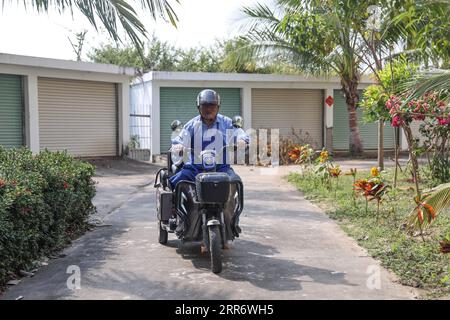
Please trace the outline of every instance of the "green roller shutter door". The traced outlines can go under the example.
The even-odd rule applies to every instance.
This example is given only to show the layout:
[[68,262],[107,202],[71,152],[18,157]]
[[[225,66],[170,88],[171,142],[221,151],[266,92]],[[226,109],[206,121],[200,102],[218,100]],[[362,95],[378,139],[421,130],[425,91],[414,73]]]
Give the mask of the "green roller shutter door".
[[[173,120],[177,119],[181,121],[185,124],[192,118],[198,114],[196,103],[196,98],[199,92],[205,88],[181,87],[161,87],[160,90],[160,148],[160,152],[163,153],[167,151],[171,144],[171,133],[170,124]],[[222,99],[222,103],[219,112],[223,115],[230,117],[241,114],[241,94],[240,88],[210,88],[218,92]]]
[[0,145],[4,146],[7,148],[19,147],[23,145],[23,110],[22,87],[22,76],[12,75],[0,74]]
[[[345,98],[340,90],[334,90],[333,121],[333,150],[349,150],[349,136],[350,132],[349,127],[348,113]],[[361,141],[365,150],[373,150],[378,148],[378,123],[363,123],[362,119],[363,115],[363,111],[359,108],[357,111]],[[394,149],[394,131],[390,124],[386,122],[384,130],[384,149]],[[360,97],[363,91],[359,91]]]

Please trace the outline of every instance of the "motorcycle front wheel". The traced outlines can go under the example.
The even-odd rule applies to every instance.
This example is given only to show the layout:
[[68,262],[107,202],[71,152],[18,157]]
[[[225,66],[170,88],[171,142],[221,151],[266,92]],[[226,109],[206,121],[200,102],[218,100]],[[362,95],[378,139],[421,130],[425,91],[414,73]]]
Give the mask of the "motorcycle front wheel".
[[220,230],[220,226],[215,225],[209,227],[209,242],[210,246],[211,264],[211,268],[213,273],[220,273],[222,270],[222,254],[221,250],[222,248],[222,244]]

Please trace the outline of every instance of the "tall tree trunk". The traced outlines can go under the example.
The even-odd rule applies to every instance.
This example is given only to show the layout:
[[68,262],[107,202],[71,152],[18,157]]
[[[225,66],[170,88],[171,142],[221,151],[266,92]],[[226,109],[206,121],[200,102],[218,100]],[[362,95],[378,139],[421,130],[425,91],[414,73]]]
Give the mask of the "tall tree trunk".
[[363,146],[361,141],[356,107],[359,100],[358,90],[357,92],[358,80],[354,81],[349,81],[344,84],[343,85],[342,89],[345,95],[346,99],[347,108],[349,116],[349,127],[350,131],[349,144],[349,151],[352,156],[359,155],[363,154]]

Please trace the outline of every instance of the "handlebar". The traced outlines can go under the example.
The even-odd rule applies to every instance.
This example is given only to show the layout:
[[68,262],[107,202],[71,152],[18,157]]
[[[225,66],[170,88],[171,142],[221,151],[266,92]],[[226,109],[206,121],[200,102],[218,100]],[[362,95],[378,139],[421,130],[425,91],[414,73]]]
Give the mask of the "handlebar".
[[[228,148],[233,148],[233,152],[236,145],[226,145],[222,147],[221,147],[219,151],[218,151],[211,149],[202,150],[199,154],[199,156],[201,156],[206,153],[211,152],[213,152],[217,154],[215,155],[220,155]],[[186,147],[182,146],[184,147],[180,150],[180,156],[182,157],[185,151],[186,152],[190,152],[196,149],[194,148]],[[170,151],[173,153],[174,151],[171,147]],[[246,149],[248,145],[247,143],[246,147]]]
[[[217,164],[216,159],[222,156],[225,150],[230,148],[234,151],[235,145],[224,145],[217,151],[213,149],[209,149],[203,150],[196,156],[201,162],[205,168],[207,167],[211,169]],[[172,163],[176,166],[182,165],[184,158],[184,152],[188,152],[186,153],[189,154],[196,148],[185,147],[183,146],[178,154],[171,149]],[[247,153],[248,146],[246,144],[245,150]]]

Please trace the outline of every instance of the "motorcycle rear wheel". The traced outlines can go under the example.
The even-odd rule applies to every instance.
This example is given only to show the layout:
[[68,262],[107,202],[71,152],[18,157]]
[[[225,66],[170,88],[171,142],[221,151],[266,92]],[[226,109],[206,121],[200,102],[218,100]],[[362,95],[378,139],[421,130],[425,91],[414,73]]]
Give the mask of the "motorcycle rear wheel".
[[215,226],[209,226],[209,242],[210,246],[211,264],[211,268],[213,273],[220,273],[222,270],[222,243],[221,239],[220,226],[213,225]]

